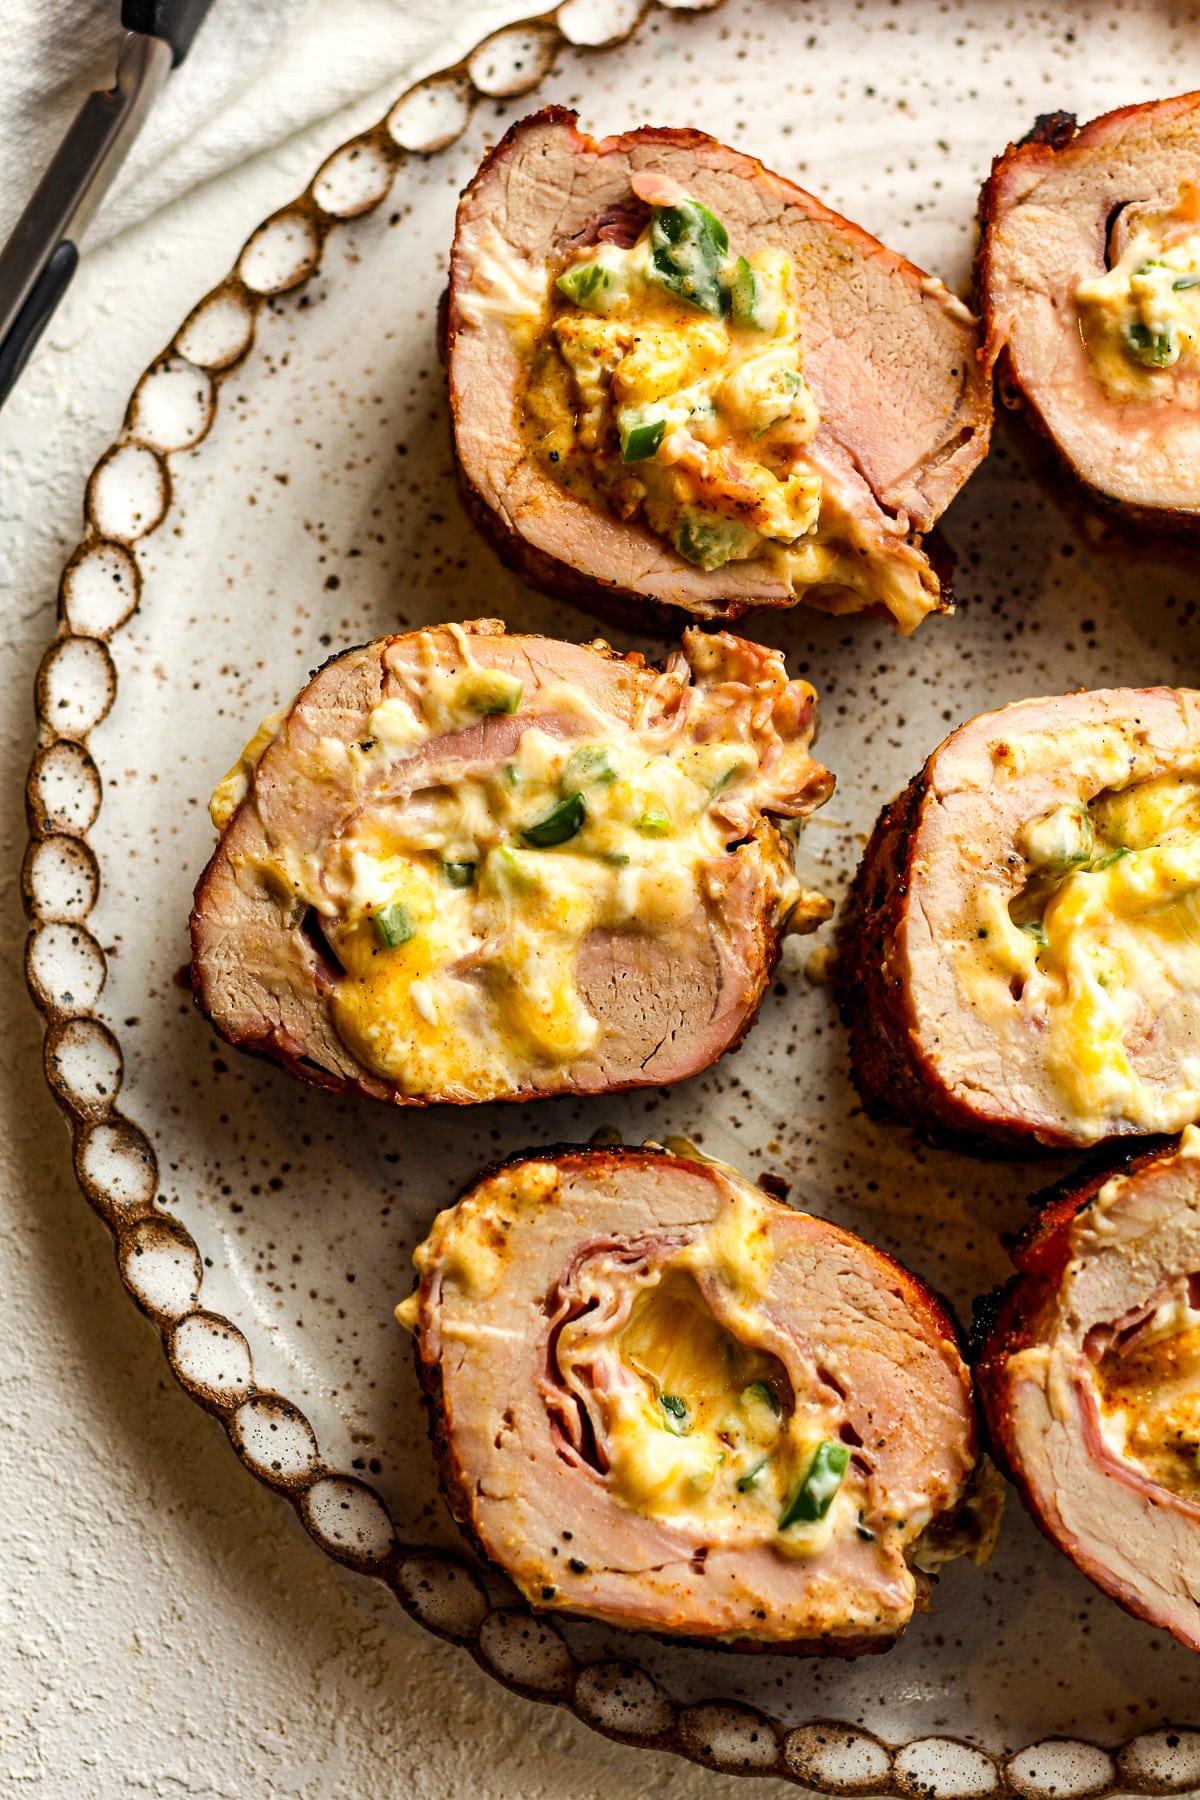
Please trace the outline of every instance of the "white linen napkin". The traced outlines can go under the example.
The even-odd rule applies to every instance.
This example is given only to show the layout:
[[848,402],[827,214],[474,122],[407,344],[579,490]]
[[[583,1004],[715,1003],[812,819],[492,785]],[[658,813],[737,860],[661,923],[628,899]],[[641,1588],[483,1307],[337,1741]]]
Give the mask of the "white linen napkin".
[[[188,190],[365,95],[379,92],[381,113],[409,75],[451,61],[496,25],[538,10],[534,0],[479,0],[452,6],[445,0],[216,0],[186,63],[168,80],[122,173],[87,234],[84,249],[105,241]],[[4,0],[0,8],[0,241],[7,235],[87,92],[111,85],[121,36],[120,0]]]

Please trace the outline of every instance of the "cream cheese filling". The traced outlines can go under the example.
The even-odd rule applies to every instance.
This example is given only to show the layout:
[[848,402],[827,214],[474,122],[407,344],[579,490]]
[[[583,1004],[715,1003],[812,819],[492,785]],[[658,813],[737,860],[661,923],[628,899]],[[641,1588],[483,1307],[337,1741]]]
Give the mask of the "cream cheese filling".
[[976,928],[955,946],[960,985],[969,1002],[1000,1022],[1015,1006],[1038,1033],[1038,1053],[1080,1137],[1096,1140],[1122,1120],[1144,1131],[1177,1131],[1200,1115],[1200,1053],[1185,1051],[1171,1058],[1164,1075],[1152,1080],[1138,1070],[1139,1053],[1182,996],[1200,996],[1200,780],[1190,775],[1165,775],[1106,791],[1086,806],[1063,804],[1026,823],[1016,848],[1025,856],[1026,885],[1015,898],[994,883],[982,882],[972,908]]
[[1099,1358],[1093,1374],[1101,1435],[1109,1451],[1152,1481],[1189,1500],[1200,1501],[1200,1304],[1200,1277],[1182,1277],[1173,1282],[1146,1315],[1120,1333]]
[[1119,401],[1170,397],[1181,375],[1195,376],[1196,349],[1200,344],[1200,188],[1185,180],[1174,205],[1157,211],[1143,210],[1119,258],[1104,275],[1079,282],[1074,296],[1080,319],[1080,329],[1098,375],[1110,397]]

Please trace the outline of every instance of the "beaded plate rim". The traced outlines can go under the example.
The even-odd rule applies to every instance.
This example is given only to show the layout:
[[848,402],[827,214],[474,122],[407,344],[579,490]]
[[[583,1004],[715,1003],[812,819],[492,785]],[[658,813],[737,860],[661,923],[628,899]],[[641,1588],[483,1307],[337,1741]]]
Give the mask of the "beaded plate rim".
[[[479,103],[534,93],[564,47],[599,54],[629,43],[653,13],[711,13],[724,0],[565,0],[557,8],[499,28],[458,61],[412,84],[379,122],[332,151],[302,194],[270,216],[250,235],[230,273],[200,300],[133,390],[121,430],[91,472],[85,494],[86,533],[65,565],[58,590],[57,625],[34,682],[38,740],[25,788],[29,836],[21,875],[28,924],[26,983],[45,1024],[45,1077],[72,1130],[74,1170],[85,1198],[112,1234],[120,1275],[131,1298],[158,1331],[173,1375],[192,1399],[221,1424],[245,1469],[289,1503],[317,1546],[341,1565],[385,1582],[409,1615],[434,1634],[467,1650],[486,1672],[521,1696],[561,1705],[611,1740],[675,1753],[720,1772],[779,1777],[829,1796],[894,1795],[907,1800],[977,1800],[1014,1793],[1035,1800],[1099,1800],[1118,1792],[1168,1796],[1200,1784],[1200,1730],[1162,1727],[1136,1735],[1113,1751],[1079,1738],[1050,1737],[1003,1757],[948,1735],[895,1744],[844,1721],[818,1720],[788,1730],[740,1700],[679,1704],[634,1661],[578,1662],[554,1624],[519,1605],[494,1607],[473,1569],[450,1553],[401,1544],[387,1508],[370,1482],[324,1463],[311,1422],[286,1395],[256,1386],[252,1350],[238,1326],[202,1304],[203,1260],[188,1230],[157,1203],[158,1165],[151,1137],[117,1107],[124,1068],[120,1042],[94,1011],[106,976],[105,954],[85,923],[99,895],[103,873],[88,836],[101,811],[104,786],[87,742],[116,700],[118,671],[109,643],[139,608],[141,577],[134,546],[168,518],[173,496],[169,457],[199,445],[217,418],[221,383],[253,353],[258,310],[276,296],[297,291],[317,273],[328,234],[383,203],[408,160],[432,158],[460,139]],[[155,429],[153,384],[182,376],[195,383],[199,411],[185,439],[166,443]],[[117,462],[145,500],[123,525],[105,521]],[[102,572],[116,597],[97,618],[94,578]],[[52,976],[56,961],[74,974],[69,987]],[[216,1347],[225,1366],[215,1378],[208,1366]]]

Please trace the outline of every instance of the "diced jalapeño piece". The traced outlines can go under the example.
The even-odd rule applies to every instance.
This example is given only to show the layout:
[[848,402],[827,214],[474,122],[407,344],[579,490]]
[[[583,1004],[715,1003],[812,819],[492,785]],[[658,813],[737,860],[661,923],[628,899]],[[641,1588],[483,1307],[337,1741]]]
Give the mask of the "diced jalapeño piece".
[[736,1485],[737,1491],[743,1493],[751,1491],[757,1484],[770,1459],[768,1456],[764,1456],[748,1470],[746,1474],[738,1478]]
[[757,439],[773,426],[790,417],[793,411],[795,399],[802,386],[802,379],[797,370],[781,369],[776,371],[771,382],[759,396],[747,419],[752,436]]
[[451,886],[458,889],[465,889],[473,884],[476,872],[476,863],[467,861],[443,861],[442,868],[443,876]]
[[1172,291],[1184,291],[1200,285],[1200,274],[1191,274],[1178,277],[1172,283]]
[[841,1485],[850,1460],[850,1447],[836,1441],[826,1440],[819,1444],[810,1461],[804,1477],[780,1519],[779,1529],[783,1530],[797,1523],[809,1524],[818,1522],[825,1517]]
[[686,1435],[690,1429],[686,1404],[680,1397],[670,1394],[664,1393],[659,1396],[661,1406],[665,1415],[666,1427],[677,1435]]
[[765,1380],[756,1380],[743,1389],[742,1400],[765,1405],[775,1417],[780,1416],[780,1405],[773,1391]]
[[520,834],[525,844],[532,848],[543,849],[555,847],[568,841],[578,834],[586,820],[586,807],[582,795],[577,792],[563,799],[541,820],[523,829]]
[[464,679],[465,701],[470,710],[482,715],[515,713],[519,707],[523,692],[523,681],[500,669],[471,670],[469,679]]
[[738,256],[730,285],[730,304],[731,316],[734,323],[761,331],[770,331],[775,323],[772,308],[753,268],[744,256]]
[[687,198],[675,205],[653,208],[650,238],[649,277],[680,298],[715,317],[722,317],[727,309],[727,293],[720,276],[729,248],[727,230],[707,208]]
[[666,431],[666,418],[654,408],[626,408],[618,416],[618,426],[623,462],[628,464],[648,459],[654,455],[661,443]]
[[562,777],[562,787],[566,793],[576,792],[585,786],[593,784],[610,785],[616,778],[617,771],[607,750],[600,746],[584,746],[572,754],[565,766]]
[[417,927],[409,908],[402,902],[396,901],[378,910],[373,916],[375,930],[382,943],[389,948],[400,947],[414,937]]
[[747,746],[735,746],[730,749],[729,755],[724,767],[718,767],[713,770],[709,783],[709,791],[714,796],[722,792],[736,780],[756,766],[757,760],[755,753]]
[[1091,819],[1082,806],[1063,803],[1024,827],[1021,837],[1021,845],[1030,862],[1049,870],[1059,872],[1089,861],[1093,856],[1094,837]]
[[1121,846],[1087,865],[1087,873],[1100,872],[1106,870],[1133,853],[1127,846]]
[[670,816],[661,808],[651,808],[643,812],[635,822],[635,829],[642,834],[651,837],[664,837],[670,833],[672,826]]
[[538,859],[529,857],[524,851],[516,850],[510,845],[502,845],[490,853],[487,860],[486,869],[488,877],[503,892],[526,892],[537,886],[537,873],[531,866]]
[[1165,367],[1173,365],[1178,359],[1179,353],[1178,337],[1174,327],[1169,325],[1162,332],[1155,332],[1140,322],[1136,322],[1126,327],[1126,342],[1130,353],[1137,362],[1150,367]]
[[558,278],[556,285],[564,296],[585,310],[606,312],[617,288],[615,272],[599,259],[573,265]]
[[716,515],[685,510],[676,526],[675,546],[680,555],[707,572],[723,566],[751,536],[743,527]]

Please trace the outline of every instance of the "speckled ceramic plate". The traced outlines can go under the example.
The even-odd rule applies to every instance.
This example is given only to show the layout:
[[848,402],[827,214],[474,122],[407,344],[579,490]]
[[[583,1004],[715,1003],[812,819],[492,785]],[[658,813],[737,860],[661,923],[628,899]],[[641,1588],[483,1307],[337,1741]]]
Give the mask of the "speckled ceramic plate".
[[[592,622],[529,592],[503,570],[466,522],[455,494],[434,325],[457,193],[489,143],[533,104],[567,102],[593,130],[698,122],[801,182],[957,287],[967,277],[976,193],[992,154],[1054,106],[1091,114],[1187,87],[1196,13],[1150,0],[1044,6],[941,0],[732,1],[712,12],[575,0],[555,14],[506,32],[403,99],[383,124],[333,155],[298,202],[265,223],[138,386],[119,437],[88,485],[86,538],[63,574],[59,628],[39,675],[40,745],[29,782],[29,983],[47,1021],[46,1072],[72,1125],[80,1183],[113,1232],[128,1292],[158,1326],[178,1379],[217,1418],[250,1471],[289,1498],[324,1551],[389,1583],[410,1612],[520,1691],[565,1704],[606,1733],[837,1793],[1089,1795],[1181,1791],[1200,1782],[1200,1663],[1161,1633],[1130,1621],[1042,1540],[1013,1504],[991,1567],[954,1566],[896,1651],[850,1665],[683,1650],[600,1629],[533,1621],[502,1585],[473,1567],[438,1498],[407,1342],[391,1311],[410,1285],[409,1249],[482,1162],[513,1149],[616,1128],[629,1139],[685,1133],[753,1175],[770,1168],[790,1181],[793,1200],[865,1232],[967,1308],[1007,1270],[1002,1235],[1018,1226],[1039,1172],[930,1151],[862,1117],[847,1081],[845,1043],[809,943],[793,945],[747,1045],[708,1074],[662,1094],[416,1115],[330,1098],[215,1043],[181,983],[191,886],[211,847],[206,797],[261,716],[292,695],[329,652],[405,625],[494,613],[518,629],[591,635]],[[840,891],[875,814],[955,721],[1021,695],[1110,682],[1195,681],[1196,574],[1117,558],[1079,534],[1002,440],[945,520],[959,563],[957,617],[931,620],[906,644],[879,623],[793,612],[760,623],[823,697],[822,754],[839,778],[837,797],[806,833],[803,872]]]

